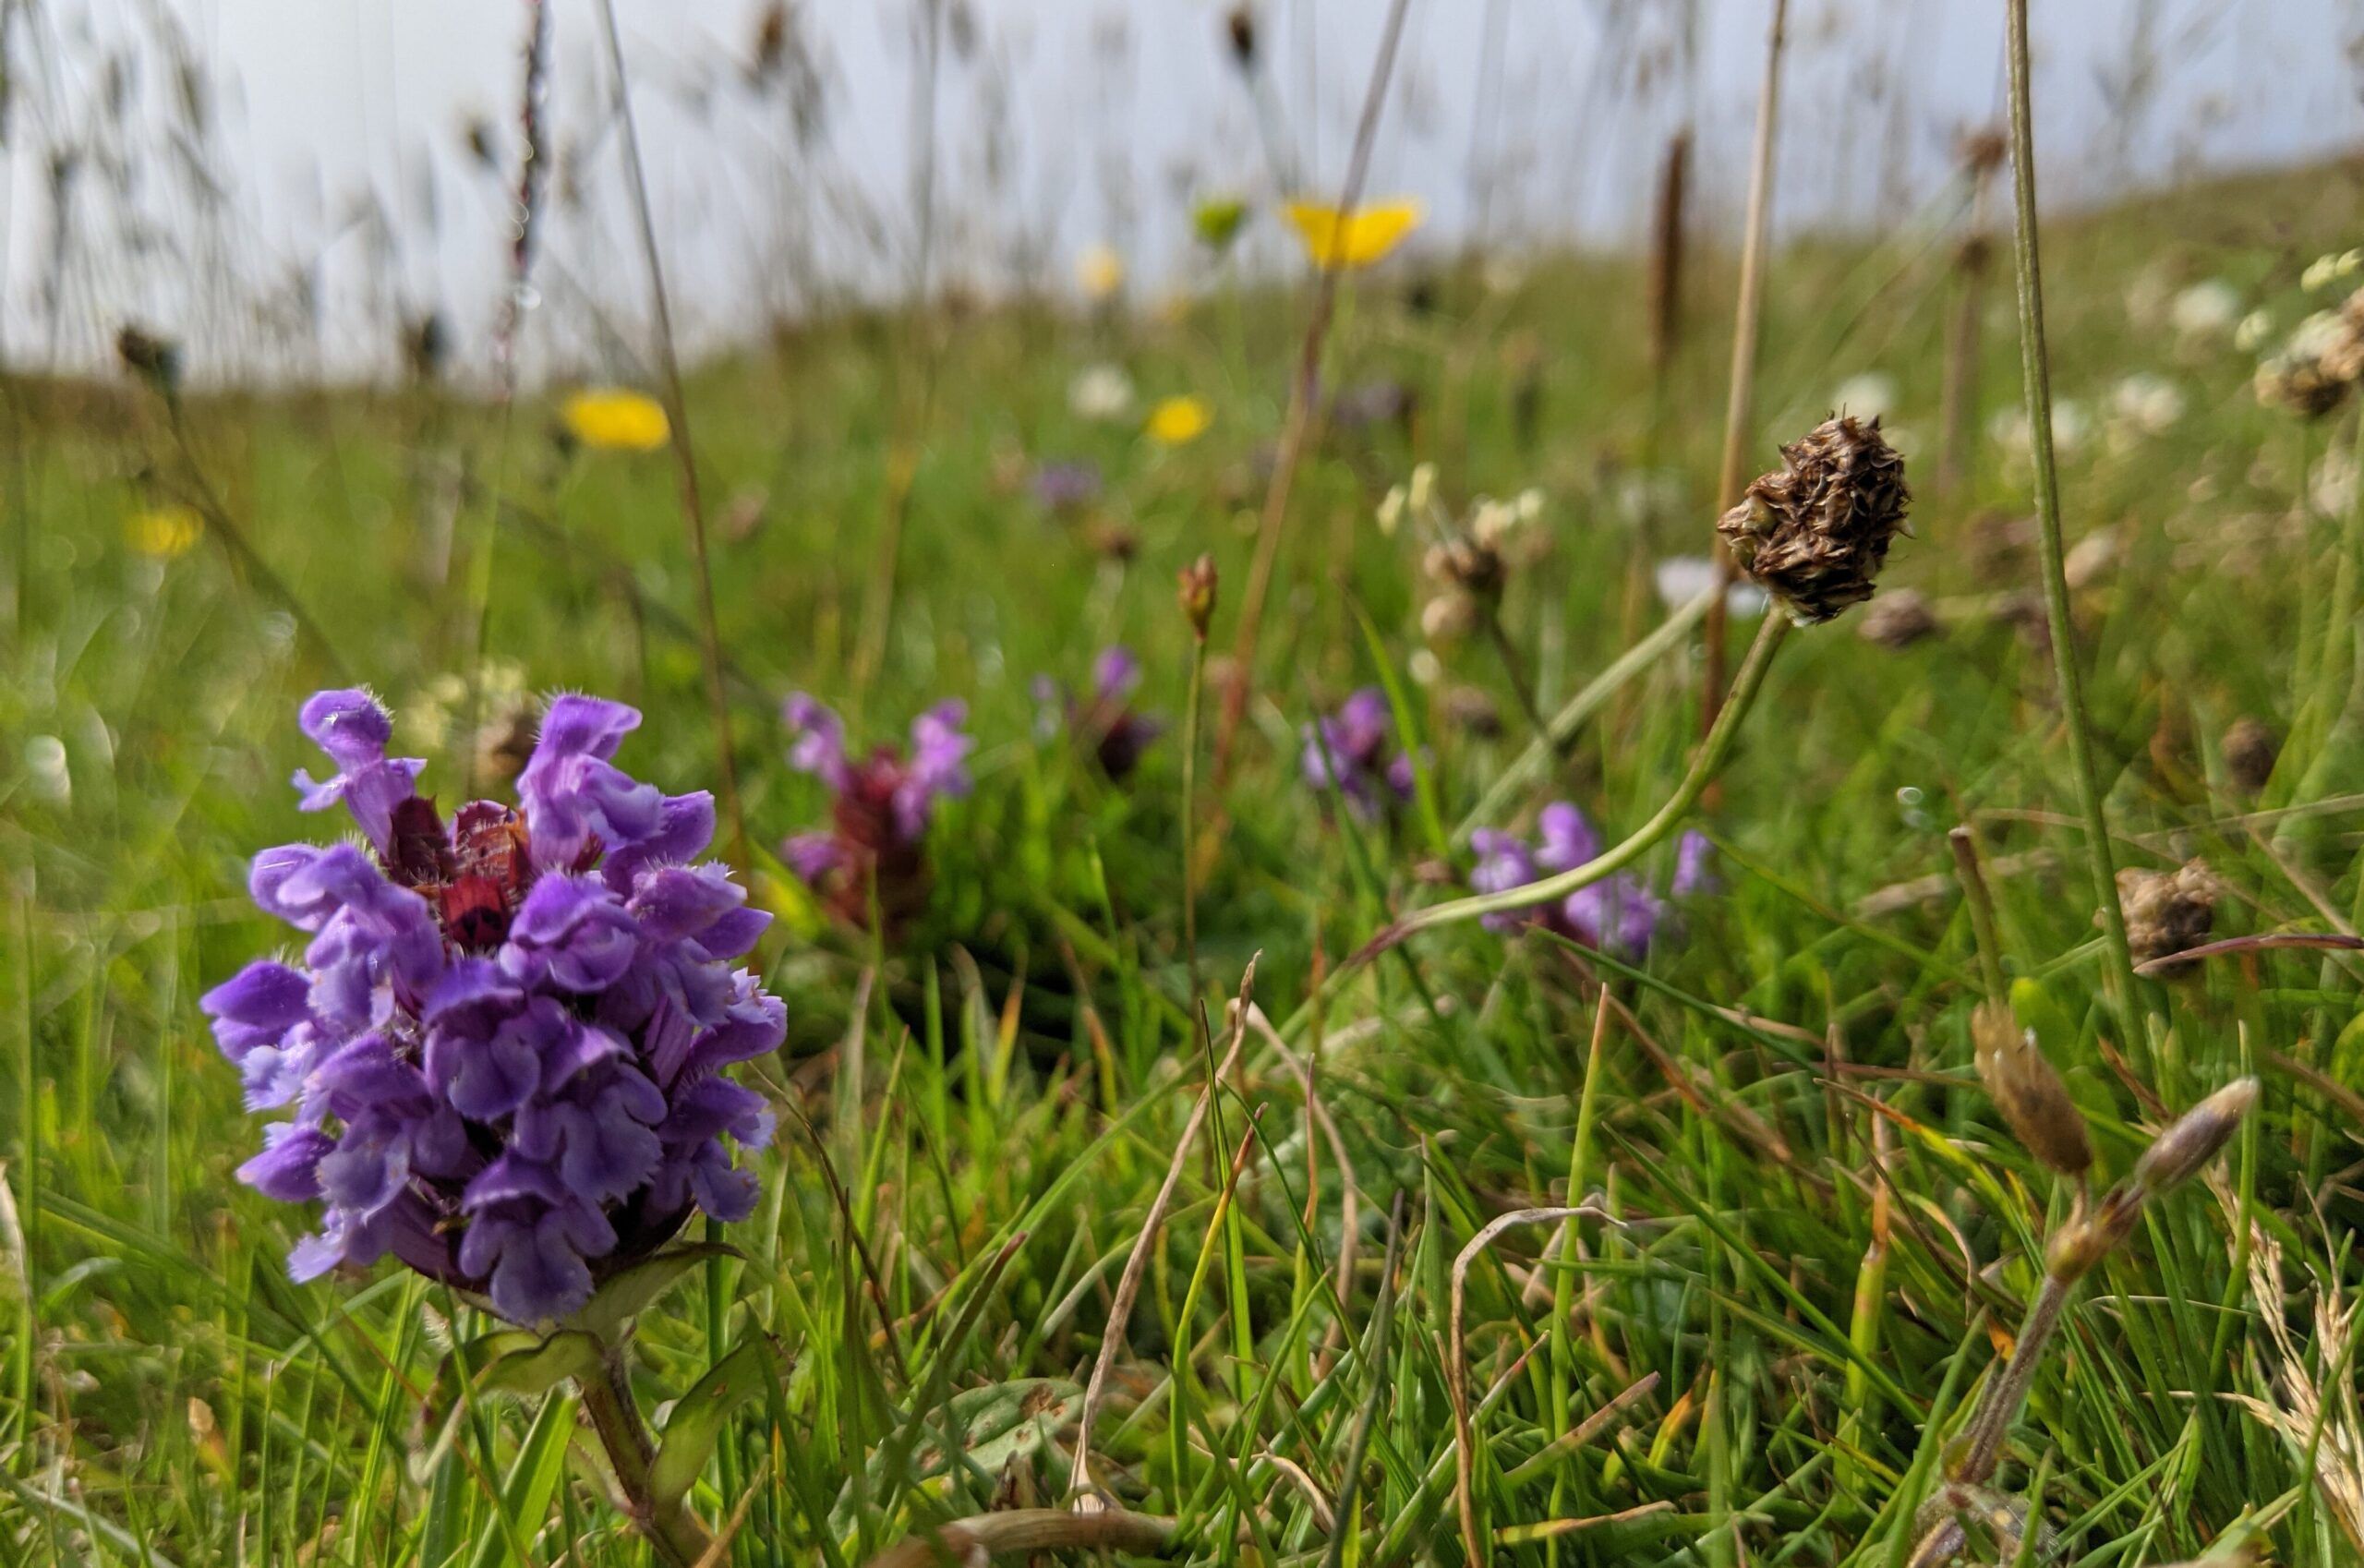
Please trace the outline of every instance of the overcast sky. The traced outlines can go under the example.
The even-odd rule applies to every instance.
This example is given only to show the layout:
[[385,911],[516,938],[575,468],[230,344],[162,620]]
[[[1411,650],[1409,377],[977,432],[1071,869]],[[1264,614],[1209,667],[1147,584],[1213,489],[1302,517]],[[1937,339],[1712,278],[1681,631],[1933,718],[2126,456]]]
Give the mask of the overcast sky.
[[[808,0],[796,9],[819,94],[758,88],[745,74],[760,6],[745,0],[616,0],[658,226],[686,333],[703,344],[840,292],[891,293],[921,273],[988,290],[1070,281],[1077,251],[1103,240],[1127,254],[1140,292],[1190,277],[1188,208],[1197,195],[1336,187],[1379,37],[1382,0],[1262,0],[1262,106],[1230,63],[1217,0],[972,0],[950,16],[920,0]],[[394,316],[441,310],[465,362],[483,365],[500,308],[526,8],[522,0],[54,0],[14,14],[6,190],[0,210],[0,350],[18,364],[89,361],[127,317],[187,338],[197,371],[353,372],[390,365]],[[1658,150],[1677,124],[1696,127],[1701,224],[1732,224],[1770,0],[1415,0],[1369,187],[1428,202],[1427,241],[1621,241],[1637,229]],[[2080,200],[2206,167],[2283,162],[2353,147],[2359,132],[2357,4],[2343,0],[2059,0],[2037,6],[2040,173],[2049,199]],[[2001,103],[2000,0],[1796,0],[1776,218],[1783,225],[1902,222],[1938,200],[1955,133],[1994,116]],[[550,212],[526,357],[543,369],[631,371],[643,296],[596,0],[551,0],[549,119],[567,177]],[[1268,222],[1249,230],[1249,260],[1276,260],[1284,243]],[[499,170],[474,161],[464,127],[488,121]],[[933,93],[925,90],[929,16],[938,19]],[[915,157],[932,105],[935,162]]]

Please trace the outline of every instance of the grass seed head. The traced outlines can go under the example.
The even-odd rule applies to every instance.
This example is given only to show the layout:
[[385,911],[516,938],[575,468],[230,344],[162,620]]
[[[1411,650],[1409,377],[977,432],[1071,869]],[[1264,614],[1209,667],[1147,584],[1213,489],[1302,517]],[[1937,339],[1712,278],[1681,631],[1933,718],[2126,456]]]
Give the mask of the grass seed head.
[[2131,1181],[2148,1195],[2163,1194],[2194,1176],[2223,1150],[2256,1102],[2258,1080],[2245,1077],[2215,1092],[2168,1127],[2139,1159]]
[[2032,1031],[2021,1029],[2006,1002],[1989,1001],[1978,1005],[1972,1021],[1976,1065],[1981,1079],[2016,1138],[2045,1165],[2063,1176],[2081,1177],[2093,1163],[2093,1152],[2083,1121],[2058,1072],[2035,1042]]
[[1910,499],[1901,455],[1881,436],[1878,423],[1840,415],[1782,448],[1783,468],[1760,476],[1716,525],[1742,571],[1763,588],[1801,625],[1824,621],[1869,598],[1893,537],[1905,529]]

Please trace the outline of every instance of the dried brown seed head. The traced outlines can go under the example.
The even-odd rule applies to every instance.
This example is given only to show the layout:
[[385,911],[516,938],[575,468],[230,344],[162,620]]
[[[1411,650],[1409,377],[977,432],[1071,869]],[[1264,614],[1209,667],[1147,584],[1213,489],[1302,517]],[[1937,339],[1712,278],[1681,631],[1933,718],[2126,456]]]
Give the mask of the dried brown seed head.
[[[2205,941],[2213,927],[2214,906],[2223,887],[2204,860],[2195,860],[2169,872],[2150,872],[2129,867],[2117,872],[2117,886],[2130,952],[2138,964],[2171,958]],[[2190,968],[2189,964],[2166,965],[2156,972],[2173,974]]]
[[2237,787],[2252,795],[2261,790],[2270,780],[2279,756],[2280,742],[2272,730],[2255,717],[2244,716],[2234,723],[2222,737],[2221,749],[2227,774]]
[[176,390],[181,375],[181,352],[177,343],[149,332],[137,325],[127,324],[119,329],[115,342],[118,357],[126,368],[148,381],[160,392],[169,392]]
[[1257,62],[1258,38],[1256,18],[1253,6],[1244,0],[1232,7],[1226,18],[1227,39],[1234,62],[1243,73],[1252,72]]
[[1974,1055],[1979,1075],[2016,1138],[2046,1166],[2064,1176],[2081,1176],[2093,1164],[2093,1152],[2083,1121],[2059,1074],[2037,1044],[2032,1031],[2020,1028],[2007,1003],[1992,1000],[1979,1004],[1972,1016]]
[[1866,609],[1857,626],[1858,633],[1866,640],[1893,651],[1900,651],[1941,632],[1942,627],[1925,597],[1913,589],[1898,589],[1881,596]]
[[1430,579],[1443,587],[1462,593],[1487,604],[1499,598],[1507,574],[1507,565],[1497,545],[1474,534],[1453,533],[1430,547],[1424,555],[1424,570]]
[[1206,640],[1217,600],[1218,574],[1212,554],[1203,553],[1178,574],[1178,600],[1180,607],[1197,639],[1202,643]]
[[2196,1176],[2225,1148],[2256,1102],[2259,1087],[2256,1078],[2242,1078],[2215,1092],[2167,1127],[2139,1159],[2129,1183],[2149,1196],[2164,1193]]
[[1823,621],[1870,597],[1893,537],[1905,529],[1910,499],[1901,455],[1881,437],[1877,417],[1866,422],[1841,415],[1782,448],[1783,468],[1759,476],[1716,525],[1742,571],[1765,589],[1800,624]]

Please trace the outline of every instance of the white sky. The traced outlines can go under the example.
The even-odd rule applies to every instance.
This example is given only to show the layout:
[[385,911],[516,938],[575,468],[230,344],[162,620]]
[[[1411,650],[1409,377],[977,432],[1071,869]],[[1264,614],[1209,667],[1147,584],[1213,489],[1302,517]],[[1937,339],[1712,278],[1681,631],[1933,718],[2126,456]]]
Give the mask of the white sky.
[[[524,0],[48,0],[18,15],[0,227],[0,352],[18,364],[90,363],[127,317],[186,339],[195,373],[348,374],[386,368],[396,314],[440,307],[467,363],[483,366],[502,287],[506,200],[500,179],[471,163],[461,128],[484,115],[513,160]],[[1130,257],[1137,288],[1188,279],[1191,196],[1224,189],[1269,198],[1282,179],[1226,53],[1218,0],[969,0],[971,47],[945,46],[936,79],[932,273],[989,290],[1069,280],[1077,250],[1106,238]],[[1621,240],[1636,230],[1667,130],[1687,117],[1698,127],[1699,223],[1732,226],[1770,0],[1416,0],[1369,188],[1426,199],[1430,244],[1485,230],[1508,241]],[[822,295],[892,293],[915,275],[920,0],[807,0],[799,9],[825,84],[820,141],[799,156],[784,102],[752,91],[741,75],[759,6],[745,0],[617,0],[667,265],[686,336],[708,344]],[[2040,174],[2049,200],[2082,199],[2200,168],[2282,162],[2354,146],[2364,127],[2353,49],[2364,28],[2355,0],[2055,0],[2037,6]],[[1785,224],[1900,222],[1936,197],[1956,129],[1992,117],[2001,103],[2000,0],[1795,0],[1776,221]],[[552,0],[549,115],[579,199],[552,204],[526,353],[537,368],[629,373],[645,297],[594,0]],[[1385,10],[1383,0],[1261,0],[1264,50],[1282,153],[1320,191],[1338,182]],[[180,34],[213,88],[208,127],[193,136],[181,107],[171,34]],[[52,198],[61,150],[73,153],[69,223]],[[1269,222],[1249,231],[1251,263],[1285,254]]]

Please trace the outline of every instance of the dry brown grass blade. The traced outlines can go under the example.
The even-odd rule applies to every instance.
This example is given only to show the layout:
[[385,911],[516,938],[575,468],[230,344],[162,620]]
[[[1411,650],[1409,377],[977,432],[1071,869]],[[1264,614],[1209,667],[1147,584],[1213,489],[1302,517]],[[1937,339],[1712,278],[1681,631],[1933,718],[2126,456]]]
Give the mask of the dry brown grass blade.
[[1074,1458],[1068,1490],[1074,1494],[1086,1494],[1091,1484],[1090,1457],[1092,1426],[1118,1351],[1126,1342],[1126,1331],[1163,1224],[1200,1129],[1209,1116],[1221,1082],[1237,1062],[1248,1031],[1248,1009],[1257,960],[1253,957],[1244,970],[1228,1046],[1191,1111],[1120,1280],[1079,1415]]

